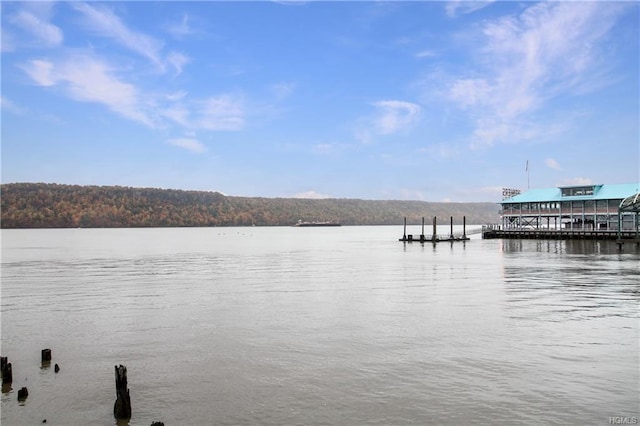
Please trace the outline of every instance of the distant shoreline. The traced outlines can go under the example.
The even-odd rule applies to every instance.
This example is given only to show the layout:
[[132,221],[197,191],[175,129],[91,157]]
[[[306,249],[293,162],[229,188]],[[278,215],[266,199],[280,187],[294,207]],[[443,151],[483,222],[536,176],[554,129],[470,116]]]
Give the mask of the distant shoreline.
[[316,199],[243,197],[228,196],[215,192],[108,186],[89,186],[34,183],[1,184],[1,229],[38,228],[118,228],[248,226],[290,226],[305,217],[305,222],[327,222],[345,225],[401,225],[405,216],[409,223],[419,223],[424,216],[429,224],[434,216],[448,219],[451,215],[455,223],[462,222],[462,216],[466,217],[467,223],[496,223],[499,218],[499,203],[452,203],[394,200]]

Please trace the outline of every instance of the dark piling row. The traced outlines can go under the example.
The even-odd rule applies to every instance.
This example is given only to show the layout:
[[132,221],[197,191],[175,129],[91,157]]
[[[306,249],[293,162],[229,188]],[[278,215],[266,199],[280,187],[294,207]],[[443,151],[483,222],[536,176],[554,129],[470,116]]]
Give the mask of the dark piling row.
[[[12,363],[8,362],[8,357],[0,357],[0,370],[2,377],[2,392],[6,393],[11,391],[11,385],[13,381],[12,367]],[[41,368],[48,368],[51,362],[52,357],[52,353],[51,349],[43,349],[41,352]],[[17,395],[18,401],[22,402],[26,400],[29,394],[27,387],[23,387],[17,391]],[[56,374],[60,370],[57,363],[55,367]]]
[[[127,369],[124,365],[115,366],[116,400],[114,404],[114,416],[118,419],[131,419],[131,406],[130,393],[128,388]],[[3,393],[11,390],[10,386],[13,380],[12,369],[12,364],[8,361],[8,357],[0,357],[0,372],[2,376]],[[52,359],[52,352],[49,348],[41,350],[41,368],[48,368]],[[29,393],[27,387],[22,387],[17,393],[18,401],[23,402],[27,399]],[[154,421],[150,426],[164,426],[164,422]],[[60,370],[59,364],[55,364],[54,370],[57,374]],[[47,423],[46,418],[41,422]]]

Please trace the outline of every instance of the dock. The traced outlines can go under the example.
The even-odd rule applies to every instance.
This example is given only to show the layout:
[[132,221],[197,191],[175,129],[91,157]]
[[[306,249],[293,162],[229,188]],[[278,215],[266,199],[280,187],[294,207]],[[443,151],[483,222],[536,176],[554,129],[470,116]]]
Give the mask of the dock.
[[[440,235],[436,233],[437,217],[433,217],[433,230],[432,235],[426,236],[424,232],[425,218],[422,216],[422,231],[420,235],[407,234],[407,229],[406,216],[404,219],[404,230],[402,238],[398,240],[406,243],[416,242],[421,243],[429,242],[433,243],[442,242],[449,242],[466,241],[470,240],[466,231],[466,215],[463,219],[463,231],[460,233],[453,233],[453,217],[450,218],[450,226],[451,232],[447,235]],[[479,233],[481,230],[472,233]]]
[[627,243],[640,245],[640,236],[636,230],[606,230],[584,229],[575,229],[513,228],[503,229],[498,225],[485,225],[482,229],[482,239],[539,239],[562,240],[596,240],[615,241],[619,247]]

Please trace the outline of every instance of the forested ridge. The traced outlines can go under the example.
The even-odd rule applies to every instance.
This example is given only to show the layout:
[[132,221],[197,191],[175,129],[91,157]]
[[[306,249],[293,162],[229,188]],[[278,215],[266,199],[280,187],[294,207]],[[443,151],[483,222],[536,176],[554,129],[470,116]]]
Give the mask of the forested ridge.
[[422,216],[430,223],[433,216],[443,219],[441,223],[447,223],[451,215],[458,224],[466,215],[468,225],[497,222],[499,206],[495,203],[451,203],[408,201],[387,201],[348,199],[309,199],[244,197],[226,196],[216,192],[110,186],[86,186],[38,183],[12,183],[1,185],[1,228],[135,227],[260,226],[283,226],[295,224],[298,220],[309,221],[332,221],[348,225],[390,225],[401,224],[406,216],[408,223],[420,223]]

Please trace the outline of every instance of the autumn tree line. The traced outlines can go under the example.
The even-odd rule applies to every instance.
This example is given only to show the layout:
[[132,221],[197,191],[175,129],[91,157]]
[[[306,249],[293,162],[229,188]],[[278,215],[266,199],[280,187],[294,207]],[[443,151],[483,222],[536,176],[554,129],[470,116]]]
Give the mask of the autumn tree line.
[[411,201],[386,201],[347,199],[310,199],[243,197],[227,196],[216,192],[110,186],[86,186],[38,183],[11,183],[0,185],[1,228],[60,228],[83,227],[89,228],[122,227],[197,227],[220,226],[286,226],[295,224],[298,220],[309,221],[332,221],[348,225],[401,225],[405,216],[409,223],[419,224],[424,216],[429,224],[433,216],[437,216],[442,224],[447,223],[451,215],[458,224],[465,215],[469,224],[497,223],[499,206],[495,203],[446,203]]

